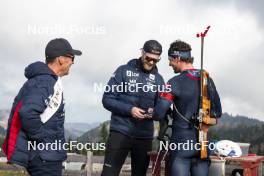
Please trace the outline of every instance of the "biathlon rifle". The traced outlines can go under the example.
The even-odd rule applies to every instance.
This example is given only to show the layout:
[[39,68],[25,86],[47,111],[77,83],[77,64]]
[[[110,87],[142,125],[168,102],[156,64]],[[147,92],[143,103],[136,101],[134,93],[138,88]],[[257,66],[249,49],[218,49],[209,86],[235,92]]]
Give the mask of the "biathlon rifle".
[[210,114],[211,108],[211,103],[208,94],[208,89],[209,73],[203,69],[203,59],[204,41],[204,37],[205,39],[207,33],[210,28],[210,26],[208,26],[205,31],[197,34],[196,36],[201,39],[201,60],[200,79],[200,95],[199,114],[198,118],[199,124],[199,136],[198,138],[201,148],[200,158],[203,159],[207,158],[208,153],[207,148],[208,142],[207,135],[209,127],[217,124],[216,118],[211,117],[211,112]]

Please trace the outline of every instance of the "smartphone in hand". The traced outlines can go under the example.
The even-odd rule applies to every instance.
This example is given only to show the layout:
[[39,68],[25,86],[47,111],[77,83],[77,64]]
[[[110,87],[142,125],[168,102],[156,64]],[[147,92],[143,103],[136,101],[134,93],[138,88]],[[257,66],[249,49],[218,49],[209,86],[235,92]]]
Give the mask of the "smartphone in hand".
[[144,118],[151,119],[153,115],[153,108],[148,108],[148,109],[145,113],[144,115],[146,117]]

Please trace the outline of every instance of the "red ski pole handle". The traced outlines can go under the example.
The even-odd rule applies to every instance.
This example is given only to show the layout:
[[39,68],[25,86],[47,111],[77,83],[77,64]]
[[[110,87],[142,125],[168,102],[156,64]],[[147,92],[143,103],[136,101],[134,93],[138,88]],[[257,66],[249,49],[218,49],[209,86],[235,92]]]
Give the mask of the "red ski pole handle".
[[208,26],[204,32],[198,33],[197,32],[196,37],[199,37],[197,38],[202,37],[204,38],[205,37],[207,33],[210,28],[210,26]]

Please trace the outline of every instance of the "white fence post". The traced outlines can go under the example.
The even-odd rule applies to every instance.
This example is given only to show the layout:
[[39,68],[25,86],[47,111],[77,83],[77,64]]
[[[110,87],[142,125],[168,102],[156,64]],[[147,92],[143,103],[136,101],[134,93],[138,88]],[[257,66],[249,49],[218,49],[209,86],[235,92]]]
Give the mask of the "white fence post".
[[91,151],[87,151],[87,160],[86,164],[87,176],[91,176],[92,174],[92,168],[93,170],[92,165],[92,159],[93,153]]

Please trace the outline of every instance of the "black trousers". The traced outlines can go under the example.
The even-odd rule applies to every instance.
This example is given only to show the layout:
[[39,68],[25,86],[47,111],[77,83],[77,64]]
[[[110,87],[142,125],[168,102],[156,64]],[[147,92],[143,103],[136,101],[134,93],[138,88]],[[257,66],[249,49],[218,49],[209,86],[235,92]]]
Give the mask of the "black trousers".
[[106,149],[104,165],[102,173],[102,176],[118,176],[127,156],[130,151],[131,153],[131,160],[132,176],[146,176],[146,174],[149,164],[150,158],[147,153],[147,152],[151,151],[152,147],[152,139],[140,139],[129,137],[125,135],[118,132],[111,131],[109,135]]
[[28,165],[27,170],[30,175],[31,176],[62,176],[62,162],[45,161],[41,159],[39,155],[37,155],[31,162],[30,160],[29,167]]

